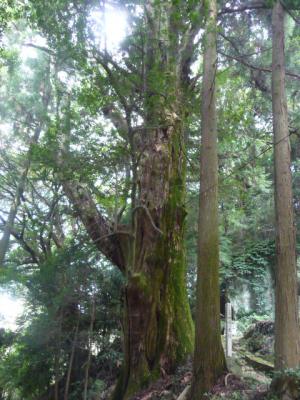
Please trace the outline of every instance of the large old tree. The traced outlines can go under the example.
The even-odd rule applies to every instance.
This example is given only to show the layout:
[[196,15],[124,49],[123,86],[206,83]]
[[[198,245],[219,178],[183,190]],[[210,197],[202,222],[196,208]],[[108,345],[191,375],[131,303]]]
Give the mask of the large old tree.
[[[138,389],[162,373],[169,372],[192,352],[194,338],[193,327],[186,290],[185,273],[184,230],[186,213],[185,204],[185,187],[186,163],[184,131],[191,80],[190,69],[195,46],[194,40],[199,28],[200,6],[188,2],[178,7],[168,0],[158,2],[150,0],[144,4],[144,15],[137,30],[140,41],[130,48],[139,49],[141,62],[134,66],[121,67],[116,64],[106,51],[101,52],[89,42],[90,52],[83,52],[83,57],[90,57],[93,66],[106,76],[114,90],[114,100],[103,108],[103,113],[114,125],[129,146],[132,183],[130,207],[127,211],[131,223],[124,224],[109,220],[100,210],[91,190],[77,180],[72,172],[72,165],[68,165],[68,155],[72,125],[72,113],[67,113],[68,105],[63,108],[60,131],[61,140],[57,158],[60,179],[66,194],[76,210],[90,237],[97,247],[125,275],[124,302],[124,362],[123,371],[115,392],[115,399],[130,398]],[[38,23],[47,34],[54,53],[59,54],[71,38],[67,35],[61,40],[62,26],[67,31],[59,6],[50,6],[45,13],[43,2],[32,1],[32,6]],[[77,17],[82,12],[83,21],[88,15],[85,5],[75,5]],[[124,87],[132,88],[133,74],[138,85],[134,86],[130,95],[124,93]],[[72,15],[72,5],[63,4],[64,12]],[[142,121],[138,126],[135,121],[134,112],[141,116]],[[76,47],[76,51],[81,52],[83,47]],[[49,17],[53,24],[49,24]]]

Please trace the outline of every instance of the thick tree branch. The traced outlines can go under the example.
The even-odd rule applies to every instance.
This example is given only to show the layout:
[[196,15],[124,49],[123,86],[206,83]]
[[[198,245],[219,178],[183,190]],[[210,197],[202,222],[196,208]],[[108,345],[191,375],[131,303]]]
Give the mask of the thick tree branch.
[[95,59],[98,63],[104,69],[115,92],[118,97],[120,102],[125,110],[128,111],[130,107],[126,98],[122,93],[120,89],[120,83],[118,79],[117,80],[113,72],[113,71],[109,65],[110,64],[124,76],[125,75],[127,76],[127,80],[130,81],[130,73],[119,66],[107,53],[103,54],[99,50],[93,49],[93,55]]
[[219,36],[220,36],[230,44],[233,48],[239,57],[243,58],[247,58],[252,56],[255,55],[260,54],[264,52],[270,51],[272,50],[272,46],[264,49],[246,54],[241,54],[239,47],[235,41],[235,40],[230,37],[226,36],[223,32],[218,32]]
[[[225,57],[229,59],[234,60],[240,63],[249,68],[254,70],[258,70],[264,72],[270,73],[272,72],[272,68],[271,67],[257,66],[250,63],[244,60],[242,57],[238,56],[233,56],[225,53],[219,50],[218,49],[218,53]],[[293,72],[287,71],[286,70],[286,75],[292,78],[300,80],[300,75]]]
[[201,11],[203,7],[202,1],[200,2],[195,11],[199,15],[199,19],[194,20],[184,34],[182,38],[178,53],[179,53],[178,65],[179,71],[179,77],[186,81],[189,74],[190,63],[191,64],[195,46],[194,41],[200,29],[202,24]]
[[247,2],[245,5],[237,7],[224,7],[218,14],[218,16],[220,16],[224,14],[241,13],[246,11],[249,10],[265,9],[269,8],[265,3],[264,1],[255,1],[251,2]]
[[[31,257],[32,264],[33,263],[39,264],[39,256],[32,247],[28,244],[24,238],[23,231],[21,234],[16,231],[13,228],[12,230],[11,228],[10,233],[20,244],[23,248]],[[5,222],[5,221],[0,215],[0,219],[4,224]]]
[[[285,4],[285,1],[281,1],[281,3],[284,9],[295,22],[296,23],[300,25],[300,20],[292,13],[290,8]],[[300,10],[300,4],[298,9],[296,7],[296,11],[297,10]]]
[[[64,188],[64,191],[76,210],[90,237],[100,251],[114,264],[124,273],[126,264],[122,246],[122,241],[118,233],[113,231],[113,225],[103,216],[99,212],[92,197],[87,188],[84,187],[77,182],[62,178],[62,184]],[[116,233],[113,236],[112,233]]]
[[128,139],[128,125],[126,119],[118,109],[112,104],[105,106],[102,110],[104,114],[104,116],[110,120],[117,130],[119,134],[123,139],[127,141]]
[[24,43],[24,46],[29,47],[45,52],[50,55],[55,55],[55,52],[49,48],[42,46],[37,45],[33,43]]

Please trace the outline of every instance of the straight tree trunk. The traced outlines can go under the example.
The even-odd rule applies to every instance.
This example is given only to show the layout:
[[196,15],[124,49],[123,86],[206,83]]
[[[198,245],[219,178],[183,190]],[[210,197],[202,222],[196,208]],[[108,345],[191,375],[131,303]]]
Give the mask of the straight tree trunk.
[[276,250],[275,309],[275,369],[280,370],[299,367],[300,358],[298,308],[295,236],[292,184],[290,150],[287,104],[285,89],[285,65],[284,42],[284,21],[285,13],[281,2],[277,0],[273,8],[272,23],[273,44],[272,63],[272,95],[273,117],[274,147],[275,198],[276,228]]
[[94,295],[93,294],[92,304],[91,315],[89,332],[88,333],[88,357],[86,363],[85,370],[84,389],[83,396],[83,400],[87,400],[88,390],[89,375],[89,371],[91,363],[92,347],[91,348],[92,342],[92,338],[94,326],[95,319],[95,315],[96,307]]
[[70,356],[67,374],[66,379],[65,389],[64,394],[64,400],[68,400],[69,395],[69,391],[71,380],[71,376],[73,365],[75,353],[77,345],[78,336],[79,324],[79,315],[78,317],[77,323],[76,325],[73,339],[72,343]]
[[202,127],[200,170],[200,193],[198,239],[198,259],[197,292],[196,326],[194,364],[194,376],[191,391],[191,400],[202,399],[204,393],[208,392],[216,382],[219,376],[226,372],[226,365],[224,353],[221,341],[220,318],[219,260],[218,208],[218,168],[215,82],[217,65],[216,44],[216,25],[217,7],[216,0],[209,0],[205,2],[207,15],[204,52],[204,68],[202,94]]
[[54,370],[55,374],[54,389],[54,400],[59,400],[59,375],[58,371],[59,367],[59,355],[57,354],[55,354],[54,361]]

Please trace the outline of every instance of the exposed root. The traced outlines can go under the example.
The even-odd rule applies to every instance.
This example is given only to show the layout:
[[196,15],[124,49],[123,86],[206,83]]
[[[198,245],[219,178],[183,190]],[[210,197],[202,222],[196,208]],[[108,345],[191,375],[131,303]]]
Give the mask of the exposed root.
[[228,373],[225,377],[224,382],[226,388],[228,385],[228,380],[229,376],[233,376],[233,374],[232,373]]

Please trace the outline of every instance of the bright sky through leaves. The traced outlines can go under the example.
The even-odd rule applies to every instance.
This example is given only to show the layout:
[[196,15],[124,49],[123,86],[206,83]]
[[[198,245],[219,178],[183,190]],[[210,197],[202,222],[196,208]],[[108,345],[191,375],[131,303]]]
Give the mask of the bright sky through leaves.
[[23,301],[19,298],[14,297],[6,292],[0,291],[0,327],[4,327],[7,329],[12,329],[12,330],[16,329],[16,319],[19,317],[23,310]]
[[[102,14],[101,12],[95,11],[91,16],[91,20],[93,28],[93,32],[97,39],[104,45],[105,41],[106,41],[107,50],[113,52],[117,49],[121,42],[124,38],[128,27],[125,13],[119,10],[106,6],[105,15],[105,25],[101,27],[101,21],[103,21]],[[23,311],[24,304],[21,299],[14,297],[6,292],[0,292],[0,327],[2,326],[8,329],[16,329],[16,320]],[[38,50],[25,44],[22,48],[21,55],[24,60],[31,58],[35,58]],[[32,42],[34,44],[40,46],[47,46],[45,39],[40,36],[36,36]],[[105,30],[105,34],[103,34],[103,29]]]

